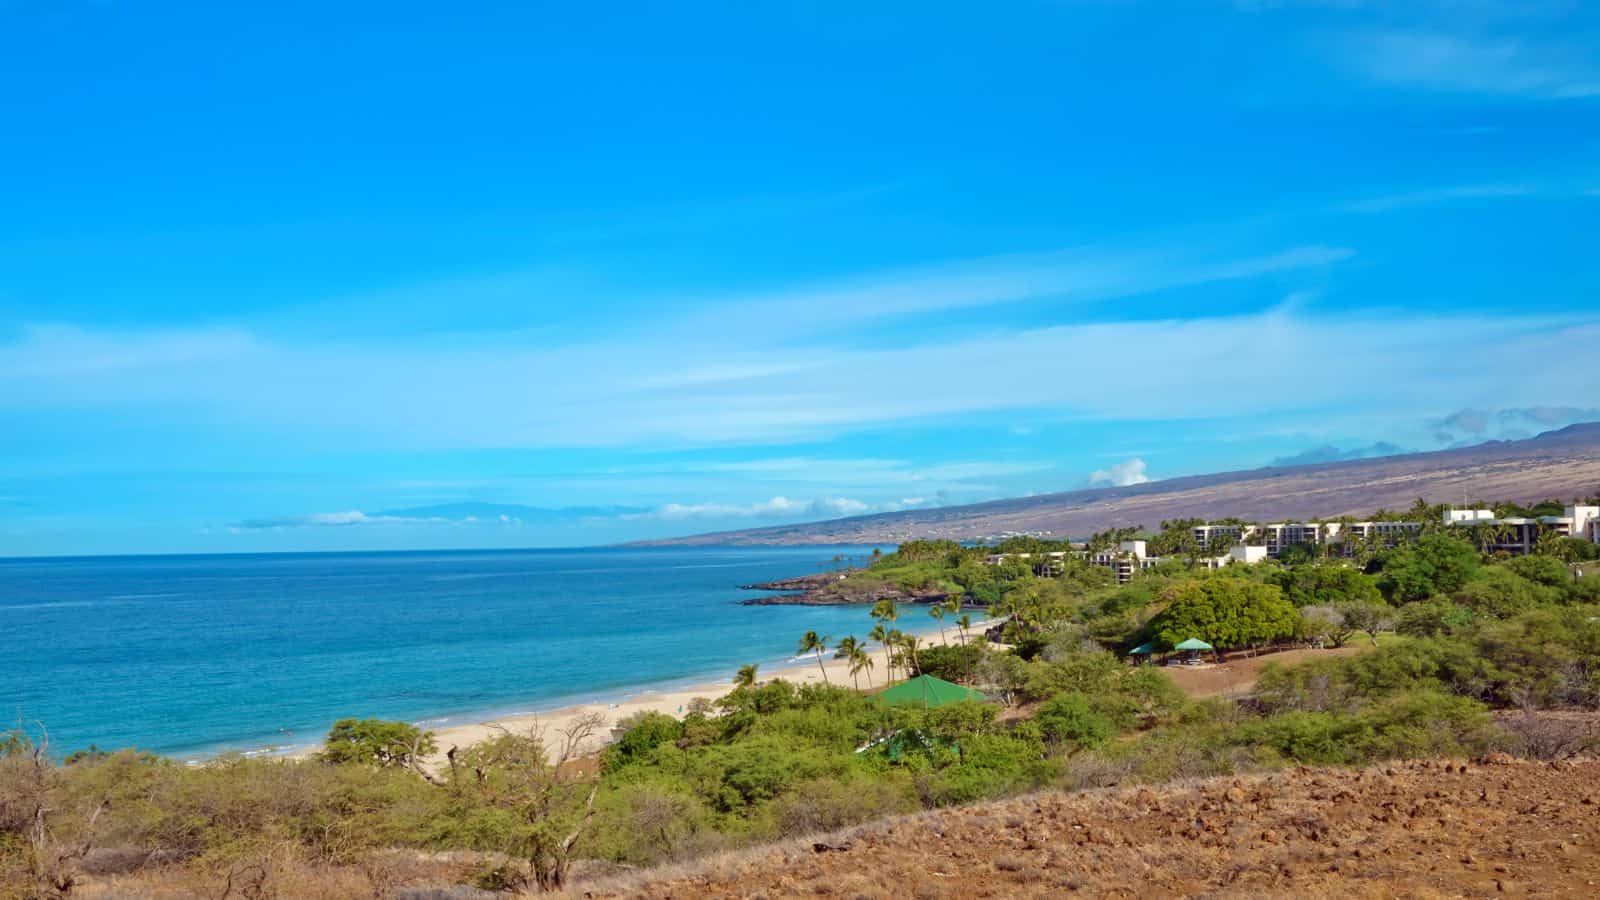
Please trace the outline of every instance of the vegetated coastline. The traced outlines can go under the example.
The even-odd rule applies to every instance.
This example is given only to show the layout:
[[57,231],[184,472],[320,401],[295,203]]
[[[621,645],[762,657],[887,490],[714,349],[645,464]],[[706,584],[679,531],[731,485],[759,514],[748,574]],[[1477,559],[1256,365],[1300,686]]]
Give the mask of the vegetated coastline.
[[[1365,547],[1360,561],[1305,546],[1271,561],[1212,570],[1181,552],[1117,585],[1111,572],[1069,553],[1057,558],[1025,550],[987,565],[990,550],[943,541],[909,543],[844,577],[948,591],[952,604],[873,604],[871,642],[806,633],[798,644],[817,672],[804,684],[742,670],[726,696],[669,713],[646,711],[615,724],[617,739],[594,755],[580,745],[604,722],[587,716],[564,728],[503,729],[427,768],[439,738],[403,723],[342,722],[316,760],[235,760],[191,769],[125,750],[56,761],[27,730],[0,741],[0,809],[47,810],[45,822],[0,820],[0,884],[85,886],[104,895],[400,896],[402,889],[525,890],[717,897],[792,892],[827,871],[867,897],[909,886],[951,895],[1108,888],[1316,893],[1350,877],[1374,891],[1459,894],[1576,884],[1600,867],[1592,760],[1600,745],[1600,580],[1594,543],[1570,537],[1539,541],[1520,557],[1495,549],[1496,533],[1434,524],[1394,545]],[[1231,658],[1293,647],[1297,666],[1266,666],[1184,690],[1163,666],[1132,663],[1200,637]],[[722,858],[764,842],[816,835],[793,860],[752,851],[749,867],[678,879],[669,871],[637,875],[609,888],[603,877],[627,868]],[[987,699],[888,705],[874,695],[888,669],[955,681]],[[93,869],[89,851],[124,848],[163,865],[117,877]],[[1007,620],[993,644],[962,608],[986,607]],[[925,871],[887,860],[914,843],[927,850]],[[918,811],[926,832],[868,823]],[[1170,522],[1151,543],[1179,545],[1193,529]],[[948,640],[936,648],[907,634],[933,621]],[[1508,769],[1484,782],[1470,776],[1484,765]],[[1440,523],[1438,510],[1421,508],[1414,521]]]
[[[737,688],[730,671],[714,675],[635,685],[602,693],[587,702],[556,703],[534,710],[482,716],[462,715],[428,726],[435,749],[419,758],[423,765],[442,770],[449,766],[448,752],[453,748],[459,750],[490,740],[507,731],[517,732],[536,727],[552,733],[568,730],[587,717],[602,719],[602,726],[575,749],[582,755],[598,753],[613,739],[613,726],[644,716],[659,715],[682,717],[687,709],[721,699]],[[859,674],[851,676],[852,660],[834,657],[830,651],[824,659],[812,660],[801,654],[754,665],[762,681],[783,681],[797,685],[860,684]],[[906,630],[929,650],[955,643],[960,637],[952,631],[943,633],[932,624]],[[282,748],[282,757],[309,761],[327,749],[323,741]],[[976,631],[987,627],[990,623],[981,619],[970,626]],[[886,686],[888,682],[879,677],[877,686]]]
[[747,598],[740,601],[741,605],[797,605],[826,606],[871,604],[886,600],[914,604],[928,604],[945,600],[951,595],[951,590],[901,586],[873,576],[869,568],[852,568],[844,570],[816,573],[754,584],[740,586],[742,590],[778,592],[765,596]]

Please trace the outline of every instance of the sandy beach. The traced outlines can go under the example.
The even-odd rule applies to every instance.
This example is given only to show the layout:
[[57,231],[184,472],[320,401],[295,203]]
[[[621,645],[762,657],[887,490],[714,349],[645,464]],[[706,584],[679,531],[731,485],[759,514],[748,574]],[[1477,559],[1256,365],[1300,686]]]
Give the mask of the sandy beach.
[[[439,752],[427,762],[441,766],[450,747],[463,748],[509,730],[522,733],[535,726],[544,728],[547,744],[559,744],[562,732],[584,715],[599,714],[605,725],[581,749],[585,754],[597,751],[612,739],[611,727],[630,716],[642,712],[656,712],[681,717],[695,698],[717,699],[732,691],[733,670],[723,679],[665,691],[647,691],[611,702],[573,705],[546,711],[433,729]],[[762,668],[757,679],[762,682],[780,679],[799,684],[820,683],[825,679],[815,659],[795,658],[777,668]],[[875,663],[872,669],[859,676],[859,686],[864,689],[875,688],[885,685],[885,660],[882,646],[870,643],[867,648]],[[822,657],[827,680],[834,685],[854,686],[847,660],[833,658],[831,649]],[[960,630],[947,624],[942,633],[938,630],[914,632],[925,647],[960,643]],[[978,638],[989,621],[975,621],[968,633],[969,640]],[[317,746],[296,750],[289,758],[306,758],[317,752]]]

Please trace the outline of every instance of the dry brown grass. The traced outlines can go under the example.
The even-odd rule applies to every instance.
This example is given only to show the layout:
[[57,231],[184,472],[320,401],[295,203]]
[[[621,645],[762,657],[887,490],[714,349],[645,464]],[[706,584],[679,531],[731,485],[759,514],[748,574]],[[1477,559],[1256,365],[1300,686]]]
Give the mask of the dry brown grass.
[[[1223,897],[1442,897],[1495,895],[1600,896],[1600,760],[1523,761],[1500,755],[1488,760],[1400,763],[1360,770],[1302,769],[1269,774],[1180,781],[1159,787],[1113,787],[1070,793],[1045,793],[965,808],[928,811],[758,847],[718,852],[688,863],[634,871],[593,863],[576,868],[568,897],[729,898],[934,898],[1193,895]],[[221,897],[230,870],[235,877],[233,897],[330,898],[403,898],[413,891],[461,885],[492,859],[482,854],[388,851],[356,865],[319,865],[285,849],[264,856],[262,880],[251,872],[192,864],[91,881],[73,895],[100,899]],[[456,890],[449,900],[465,900],[472,892]]]
[[1600,761],[1545,764],[1500,758],[1493,763],[1427,762],[1356,771],[1316,770],[1202,780],[1152,789],[1113,788],[1073,794],[1044,794],[965,809],[920,813],[866,826],[713,857],[693,863],[579,882],[569,896],[690,898],[779,897],[1053,897],[1080,891],[1091,896],[1182,895],[1332,897],[1426,897],[1519,893],[1571,896],[1595,895],[1600,881]]

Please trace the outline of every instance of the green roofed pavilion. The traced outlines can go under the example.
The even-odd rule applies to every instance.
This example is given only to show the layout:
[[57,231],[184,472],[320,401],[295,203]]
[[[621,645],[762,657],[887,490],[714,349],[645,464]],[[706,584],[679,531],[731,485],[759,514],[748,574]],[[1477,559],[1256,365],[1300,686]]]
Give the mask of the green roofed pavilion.
[[1129,651],[1129,655],[1149,655],[1157,652],[1153,643],[1146,642]]
[[891,706],[936,708],[969,700],[979,702],[988,700],[983,693],[928,675],[923,675],[908,680],[884,691],[878,695],[880,701]]
[[1210,651],[1215,649],[1211,644],[1197,638],[1190,638],[1176,645],[1174,649],[1179,650]]

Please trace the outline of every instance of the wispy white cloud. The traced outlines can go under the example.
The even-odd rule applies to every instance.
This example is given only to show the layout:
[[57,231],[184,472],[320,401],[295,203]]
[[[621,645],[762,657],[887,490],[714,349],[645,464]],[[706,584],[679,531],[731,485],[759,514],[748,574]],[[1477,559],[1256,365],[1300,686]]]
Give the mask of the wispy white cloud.
[[227,526],[231,530],[237,532],[302,528],[403,525],[447,524],[450,520],[437,517],[427,517],[423,518],[387,515],[371,515],[359,510],[340,511],[288,516],[247,519]]
[[[918,316],[1048,298],[1058,302],[1092,302],[1193,285],[1228,282],[1332,265],[1353,257],[1353,250],[1338,246],[1306,245],[1271,253],[1219,260],[1171,246],[1148,249],[1090,248],[1035,254],[1019,254],[892,271],[835,284],[821,284],[772,293],[743,296],[712,304],[708,310],[686,318],[681,327],[691,332],[805,334],[902,316]],[[680,381],[736,380],[776,371],[777,361],[753,356],[748,360],[719,360],[715,365],[696,367],[664,377]]]
[[1041,461],[955,461],[921,465],[907,460],[876,458],[771,457],[759,459],[723,462],[712,461],[686,463],[673,468],[678,472],[752,475],[770,483],[818,483],[834,485],[862,484],[883,487],[925,485],[953,485],[1045,471],[1055,467],[1053,463]]
[[1348,204],[1343,209],[1353,212],[1381,212],[1403,208],[1467,200],[1505,199],[1531,196],[1539,192],[1538,188],[1524,184],[1479,184],[1446,187],[1378,196]]
[[[1002,258],[863,277],[847,284],[758,298],[708,314],[659,311],[648,328],[596,333],[586,342],[547,342],[548,335],[513,332],[458,333],[421,342],[390,340],[343,341],[233,329],[180,329],[118,333],[65,325],[31,327],[9,345],[0,344],[0,409],[74,409],[160,416],[163,421],[212,428],[283,429],[414,447],[681,445],[796,439],[859,424],[976,408],[970,400],[951,404],[920,395],[901,410],[874,385],[871,371],[891,359],[910,366],[905,374],[928,368],[927,346],[891,351],[837,349],[836,341],[804,338],[806,327],[839,328],[866,316],[905,315],[1064,294],[1084,299],[1208,282],[1225,282],[1326,266],[1351,256],[1346,249],[1313,245],[1247,257],[1207,258],[1191,250],[1074,252]],[[978,353],[985,368],[1003,378],[1012,367],[975,340],[958,340],[944,344],[957,355]],[[1014,340],[1018,332],[1000,331],[998,341]],[[934,381],[952,374],[943,363]]]
[[226,527],[235,532],[357,526],[464,526],[521,528],[525,523],[577,523],[593,519],[611,519],[646,511],[641,508],[606,506],[548,508],[516,504],[474,502],[455,502],[373,512],[354,509],[341,511],[253,518],[232,523]]
[[[640,388],[640,374],[678,370],[684,357],[716,357],[716,346],[634,341],[535,353],[502,338],[485,337],[471,348],[402,344],[288,346],[253,337],[229,355],[149,360],[115,369],[45,370],[10,365],[17,356],[44,359],[72,349],[43,343],[0,349],[0,411],[79,409],[138,417],[157,411],[163,420],[222,430],[238,427],[316,436],[347,447],[429,448],[735,445],[822,437],[868,426],[1002,410],[1053,408],[1067,418],[1111,419],[1247,415],[1357,401],[1367,388],[1358,376],[1303,379],[1295,391],[1176,391],[1199,373],[1318,371],[1334,373],[1385,372],[1385,394],[1397,409],[1428,410],[1442,394],[1471,402],[1480,396],[1520,405],[1579,405],[1600,390],[1600,372],[1536,366],[1509,383],[1484,358],[1552,359],[1600,336],[1595,316],[1423,315],[1403,311],[1355,310],[1329,315],[1293,308],[1214,318],[1081,324],[934,339],[891,349],[774,346],[763,350],[778,363],[806,364],[803,376],[771,375],[729,383]],[[876,467],[901,483],[973,478],[1040,464],[1002,461],[907,469],[886,464]],[[123,335],[98,333],[92,339],[105,346],[183,343],[189,334]],[[1062,391],[1062,385],[1100,385],[1096,389]]]
[[1434,90],[1559,99],[1600,96],[1600,66],[1595,63],[1592,46],[1562,44],[1555,41],[1513,37],[1488,38],[1426,30],[1375,30],[1345,33],[1337,42],[1339,55],[1344,64],[1364,76],[1380,82]]
[[25,324],[17,341],[9,347],[0,347],[0,378],[69,378],[148,368],[198,366],[259,350],[254,338],[243,330],[203,328],[135,333],[107,333],[64,324]]
[[1152,480],[1147,473],[1147,465],[1143,459],[1133,458],[1093,472],[1089,476],[1090,486],[1129,486],[1145,483]]
[[778,496],[768,500],[750,504],[702,503],[689,504],[669,503],[649,512],[629,515],[625,518],[652,518],[672,521],[702,519],[771,519],[794,518],[837,518],[882,510],[873,505],[852,498],[838,497],[822,497],[807,501]]

